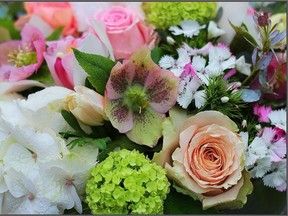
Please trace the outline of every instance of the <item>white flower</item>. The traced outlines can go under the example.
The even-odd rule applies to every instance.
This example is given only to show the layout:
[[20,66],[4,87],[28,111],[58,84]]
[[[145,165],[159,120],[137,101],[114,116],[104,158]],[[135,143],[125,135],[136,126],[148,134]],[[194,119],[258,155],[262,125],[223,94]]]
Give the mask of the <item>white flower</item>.
[[171,45],[175,44],[176,42],[172,37],[168,36],[166,38],[167,43]]
[[198,35],[200,30],[206,27],[206,25],[202,25],[201,27],[197,21],[185,20],[178,25],[182,27],[180,28],[177,26],[172,26],[168,29],[172,32],[173,35],[179,35],[184,34],[184,36],[191,38],[193,38],[194,35]]
[[208,73],[209,77],[213,77],[221,75],[226,69],[230,69],[235,67],[235,63],[236,59],[235,56],[232,56],[230,51],[228,47],[222,44],[219,44],[219,45],[212,47],[209,50],[209,62],[207,66],[206,67],[206,72]]
[[220,36],[226,33],[225,32],[225,31],[217,27],[217,25],[214,21],[210,21],[208,27],[208,39],[215,38]]
[[186,109],[194,98],[197,90],[200,86],[201,84],[200,80],[196,77],[193,77],[192,75],[188,75],[186,76],[180,80],[178,94],[177,99],[177,103],[178,101],[179,105],[185,109]]
[[223,97],[221,97],[221,102],[223,103],[227,103],[229,101],[229,97],[225,96]]
[[51,214],[58,214],[59,212],[57,206],[48,199],[42,196],[37,190],[33,182],[20,172],[17,172],[10,168],[5,176],[5,180],[9,189],[9,192],[6,192],[4,197],[3,204],[3,213],[10,214]]
[[205,68],[206,64],[206,60],[203,57],[199,56],[194,56],[192,60],[192,65],[195,70],[196,70],[197,75],[201,81],[205,83],[207,86],[209,83],[208,75],[206,75]]
[[260,178],[262,177],[270,170],[271,166],[271,161],[270,157],[266,157],[256,160],[257,165],[253,167],[250,171],[251,177],[254,178]]
[[266,157],[268,150],[265,144],[264,143],[263,139],[258,137],[255,137],[253,141],[251,143],[246,149],[245,147],[245,159],[246,157],[245,163],[245,167],[247,167],[255,164],[255,163],[258,159],[262,159],[262,158]]
[[264,185],[268,186],[269,187],[275,188],[280,191],[285,191],[287,187],[286,178],[286,159],[283,160],[279,162],[273,163],[272,164],[271,169],[272,173],[265,175],[263,178]]
[[199,90],[201,91],[197,91],[194,95],[195,101],[195,105],[197,109],[198,107],[198,109],[202,107],[206,102],[206,94],[205,90]]
[[203,47],[199,49],[195,48],[191,48],[189,45],[184,42],[182,48],[186,50],[187,53],[191,56],[200,55],[204,55],[204,56],[208,55],[209,51],[209,49],[214,45],[210,42],[209,42]]
[[251,64],[247,64],[245,61],[245,60],[244,56],[241,56],[240,58],[236,60],[235,65],[236,69],[241,73],[245,75],[249,76],[251,72]]
[[[0,162],[0,194],[6,192],[8,189],[4,179],[4,166],[2,162]],[[2,203],[0,200],[0,205],[1,207],[1,203]],[[0,213],[1,215],[1,210]]]
[[175,76],[179,77],[183,71],[185,66],[186,65],[191,62],[190,56],[189,56],[187,52],[184,48],[181,48],[177,49],[178,54],[178,58],[176,61],[173,57],[165,55],[160,59],[159,64],[160,67],[165,69],[169,69]]
[[284,109],[280,109],[280,110],[271,111],[268,115],[268,117],[270,120],[272,125],[276,126],[281,129],[285,131],[286,133],[286,111]]

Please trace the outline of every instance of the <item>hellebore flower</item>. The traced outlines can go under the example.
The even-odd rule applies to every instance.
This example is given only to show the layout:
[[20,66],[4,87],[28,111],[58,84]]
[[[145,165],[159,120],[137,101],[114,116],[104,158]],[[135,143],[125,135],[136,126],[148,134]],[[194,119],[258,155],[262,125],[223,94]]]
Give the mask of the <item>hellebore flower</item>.
[[165,116],[164,114],[175,104],[177,95],[179,80],[170,71],[162,69],[151,60],[149,48],[145,47],[132,55],[130,59],[123,62],[123,65],[119,62],[115,65],[111,72],[110,77],[106,86],[105,97],[105,112],[114,127],[118,129],[120,133],[126,133],[129,139],[139,144],[151,147],[155,146],[158,140],[161,136],[162,131],[161,124]]
[[21,33],[22,39],[21,41],[8,41],[4,43],[0,44],[0,51],[1,49],[0,58],[0,81],[7,81],[11,82],[25,79],[30,76],[36,71],[38,70],[44,60],[43,55],[44,50],[45,52],[45,40],[43,34],[35,27],[26,23]]

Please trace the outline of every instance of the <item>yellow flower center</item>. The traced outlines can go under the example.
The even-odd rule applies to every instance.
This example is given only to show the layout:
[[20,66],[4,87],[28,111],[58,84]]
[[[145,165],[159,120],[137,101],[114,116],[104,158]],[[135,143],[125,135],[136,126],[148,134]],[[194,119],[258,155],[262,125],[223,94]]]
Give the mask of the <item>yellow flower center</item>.
[[18,50],[14,50],[9,53],[8,56],[8,62],[14,64],[14,66],[19,67],[26,66],[28,65],[37,63],[37,54],[36,52],[31,50],[29,44],[27,44],[23,46],[23,49],[21,49],[19,45]]

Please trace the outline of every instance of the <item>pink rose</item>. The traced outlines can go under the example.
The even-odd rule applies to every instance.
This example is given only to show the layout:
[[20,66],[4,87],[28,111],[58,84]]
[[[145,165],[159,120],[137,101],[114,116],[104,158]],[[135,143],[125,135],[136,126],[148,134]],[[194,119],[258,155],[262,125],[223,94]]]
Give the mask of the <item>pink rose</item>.
[[98,13],[95,17],[96,20],[101,21],[105,24],[106,28],[106,32],[113,48],[116,59],[125,59],[129,58],[132,54],[134,52],[144,45],[148,45],[150,49],[153,48],[155,39],[156,38],[153,34],[154,28],[150,26],[145,23],[141,14],[137,12],[133,7],[126,5],[119,5],[102,11]]
[[[176,126],[171,132],[171,125],[164,127],[164,138],[163,153],[158,154],[153,160],[157,162],[162,162],[167,170],[167,176],[176,183],[176,189],[181,192],[201,201],[204,209],[212,207],[223,208],[241,208],[246,202],[246,195],[252,192],[252,184],[249,179],[250,177],[248,172],[244,171],[244,146],[241,137],[235,132],[238,130],[236,124],[226,116],[219,112],[215,111],[203,111],[187,119],[182,125],[179,130],[179,135],[175,137],[173,130],[177,131],[177,120],[172,125]],[[162,161],[166,155],[166,161]],[[175,119],[172,114],[170,118]],[[242,196],[238,196],[240,192]]]
[[76,20],[73,14],[73,12],[71,6],[69,2],[25,2],[24,5],[28,15],[32,15],[32,14],[40,16],[43,20],[47,22],[51,27],[55,29],[61,26],[64,26],[63,35],[71,35],[75,32],[77,27]]

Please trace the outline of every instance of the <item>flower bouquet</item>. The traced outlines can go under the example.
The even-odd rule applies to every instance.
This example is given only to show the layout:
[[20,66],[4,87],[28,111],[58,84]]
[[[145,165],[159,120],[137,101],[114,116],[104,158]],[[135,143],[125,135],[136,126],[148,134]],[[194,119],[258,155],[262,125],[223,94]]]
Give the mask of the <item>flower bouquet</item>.
[[7,214],[162,214],[286,214],[286,71],[286,2],[254,3],[240,2],[127,2],[0,2],[0,213]]

